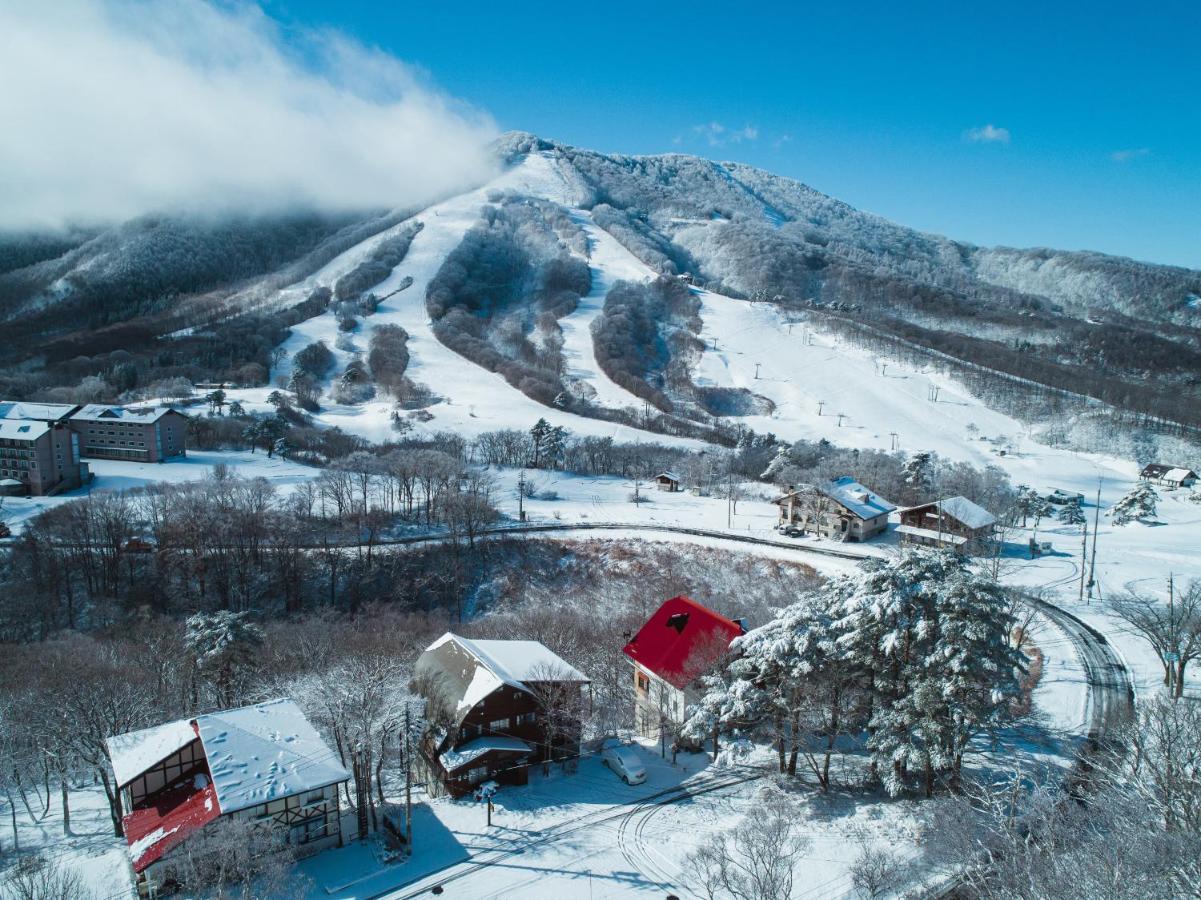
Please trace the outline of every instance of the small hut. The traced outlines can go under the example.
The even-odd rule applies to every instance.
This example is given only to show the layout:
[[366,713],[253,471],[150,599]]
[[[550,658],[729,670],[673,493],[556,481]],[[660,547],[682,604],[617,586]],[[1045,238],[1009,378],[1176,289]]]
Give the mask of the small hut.
[[658,490],[669,492],[679,492],[681,489],[681,480],[679,475],[671,471],[666,471],[657,475],[654,480]]

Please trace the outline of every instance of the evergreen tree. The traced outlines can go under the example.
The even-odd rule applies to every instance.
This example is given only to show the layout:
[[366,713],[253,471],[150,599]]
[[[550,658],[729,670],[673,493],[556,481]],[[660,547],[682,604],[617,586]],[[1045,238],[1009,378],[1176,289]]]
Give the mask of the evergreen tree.
[[775,455],[760,476],[760,480],[776,483],[780,483],[780,476],[792,464],[791,449],[787,444],[782,444],[778,447]]
[[205,396],[205,400],[209,404],[210,410],[214,411],[220,415],[226,403],[227,396],[225,391],[221,389],[216,389]]
[[1060,510],[1057,517],[1060,522],[1070,526],[1079,526],[1087,524],[1087,518],[1084,513],[1079,501],[1076,500],[1063,506]]
[[918,490],[930,487],[932,480],[933,457],[930,452],[919,452],[911,455],[906,461],[903,468],[903,476],[905,483]]
[[1111,516],[1116,526],[1124,526],[1133,521],[1146,522],[1155,518],[1157,511],[1158,493],[1148,484],[1140,482],[1108,511],[1107,515]]
[[549,424],[544,418],[540,418],[530,430],[533,453],[532,468],[540,467],[548,438],[553,430]]
[[937,780],[957,781],[970,739],[1008,714],[1009,699],[1017,693],[1025,658],[1010,645],[1014,620],[997,585],[973,573],[961,557],[945,551],[912,549],[891,560],[873,560],[855,574],[843,576],[781,611],[769,622],[734,641],[734,657],[724,671],[708,676],[700,702],[691,707],[683,734],[699,742],[717,738],[719,731],[750,731],[776,743],[781,772],[795,773],[799,757],[803,757],[825,790],[830,785],[830,759],[839,736],[866,727],[873,768],[893,795],[905,792],[918,774],[929,796]]
[[937,777],[958,778],[969,740],[982,729],[991,726],[1006,714],[1009,698],[1016,694],[1024,657],[1009,644],[1014,619],[997,585],[973,573],[964,559],[947,551],[912,549],[894,559],[866,562],[862,572],[838,578],[830,587],[843,616],[837,625],[844,635],[842,645],[853,663],[869,675],[872,706],[868,744],[874,766],[891,795],[903,793],[914,770],[921,772],[927,796],[931,794]]
[[196,613],[187,619],[185,625],[185,646],[192,657],[199,675],[211,684],[217,705],[223,707],[233,706],[241,697],[243,676],[257,664],[257,651],[265,639],[262,630],[248,618],[248,614],[220,610],[212,613]]

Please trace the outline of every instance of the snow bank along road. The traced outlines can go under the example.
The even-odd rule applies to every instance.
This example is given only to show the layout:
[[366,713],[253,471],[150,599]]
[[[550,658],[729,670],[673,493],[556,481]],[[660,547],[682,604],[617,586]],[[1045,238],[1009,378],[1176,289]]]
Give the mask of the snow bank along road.
[[[1026,594],[1024,599],[1060,627],[1069,636],[1085,671],[1089,692],[1090,709],[1088,733],[1089,744],[1099,745],[1111,730],[1128,720],[1134,709],[1134,686],[1127,668],[1103,634],[1067,611],[1038,597]],[[1086,747],[1086,753],[1095,750],[1098,746]]]
[[[663,806],[738,786],[764,777],[766,770],[743,766],[730,772],[700,777],[649,796],[634,804],[622,804],[604,808],[545,830],[536,838],[524,838],[508,849],[489,851],[472,860],[454,865],[432,876],[428,876],[400,888],[392,888],[363,900],[405,900],[428,895],[432,888],[460,880],[511,857],[536,847],[563,840],[585,829],[618,822],[619,835],[627,833],[635,819]],[[662,878],[660,873],[646,870],[636,860],[630,859],[644,875],[656,882]],[[505,892],[511,892],[516,885],[506,885]],[[534,876],[529,883],[536,881],[539,876]],[[623,854],[628,849],[623,843]]]

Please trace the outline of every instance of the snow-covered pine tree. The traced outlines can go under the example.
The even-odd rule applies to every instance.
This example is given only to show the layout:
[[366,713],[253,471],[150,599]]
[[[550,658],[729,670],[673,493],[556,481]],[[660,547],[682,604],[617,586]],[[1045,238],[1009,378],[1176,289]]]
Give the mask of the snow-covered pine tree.
[[760,480],[773,483],[782,483],[781,475],[783,471],[792,465],[791,448],[786,444],[781,444],[777,449],[776,453],[766,468],[760,476]]
[[914,499],[919,499],[921,495],[931,487],[933,479],[934,458],[931,452],[918,452],[911,455],[906,461],[903,467],[902,473],[905,484],[909,486]]
[[915,770],[922,773],[926,795],[931,794],[937,777],[957,778],[969,739],[978,731],[1005,716],[1009,697],[1018,692],[1018,677],[1025,660],[1009,643],[1013,619],[997,585],[973,573],[963,558],[945,551],[910,549],[894,559],[866,562],[862,572],[837,578],[830,588],[843,616],[836,626],[844,636],[839,643],[854,665],[869,675],[873,711],[868,727],[873,766],[893,796],[905,791]]
[[[781,770],[795,776],[799,758],[803,756],[824,791],[830,786],[830,763],[837,738],[852,726],[852,709],[864,676],[844,654],[828,595],[823,591],[812,591],[776,615],[775,619],[737,639],[734,648],[737,655],[727,668],[739,697],[757,702],[739,715],[759,714],[759,724],[774,728]],[[748,724],[747,719],[723,721],[728,728]]]
[[1147,522],[1155,518],[1157,511],[1158,493],[1149,485],[1140,481],[1107,512],[1116,526],[1124,526],[1133,521]]
[[1071,526],[1080,526],[1086,524],[1087,519],[1079,502],[1075,501],[1064,505],[1059,511],[1057,518],[1062,523]]
[[242,678],[257,663],[257,652],[265,637],[260,627],[249,620],[248,614],[219,610],[211,613],[200,612],[188,617],[185,623],[185,645],[202,677],[209,681],[214,691],[216,704],[220,707],[229,707],[242,697]]
[[534,468],[540,467],[545,449],[547,440],[553,429],[544,418],[541,418],[529,429],[534,457],[530,465]]

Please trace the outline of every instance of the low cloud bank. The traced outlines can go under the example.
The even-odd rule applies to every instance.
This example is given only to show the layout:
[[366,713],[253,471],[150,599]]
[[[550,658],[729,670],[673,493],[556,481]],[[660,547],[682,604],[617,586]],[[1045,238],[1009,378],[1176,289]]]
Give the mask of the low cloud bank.
[[285,30],[254,5],[218,6],[199,0],[57,0],[53,3],[0,4],[0,119],[6,132],[0,143],[0,229],[37,229],[126,219],[151,211],[264,212],[300,206],[337,210],[419,203],[485,179],[494,165],[485,147],[496,131],[490,118],[444,95],[404,62],[334,32]]

